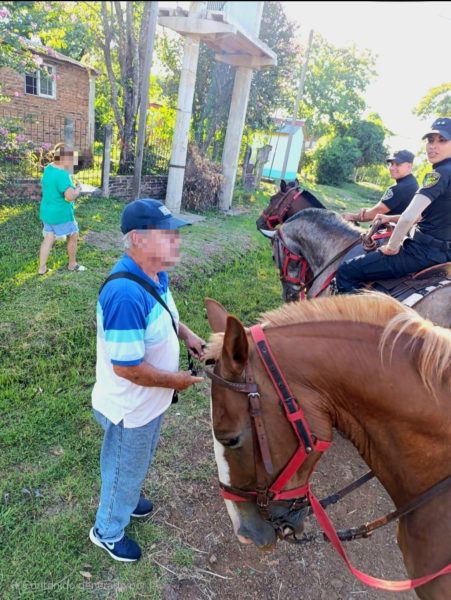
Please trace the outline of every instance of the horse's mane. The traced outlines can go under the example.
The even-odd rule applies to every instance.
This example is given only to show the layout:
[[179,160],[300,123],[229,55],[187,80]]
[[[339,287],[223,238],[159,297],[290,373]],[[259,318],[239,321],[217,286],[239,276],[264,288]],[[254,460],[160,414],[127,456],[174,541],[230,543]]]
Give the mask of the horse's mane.
[[312,207],[303,210],[288,218],[282,226],[286,230],[288,225],[290,228],[295,229],[297,225],[301,225],[307,221],[309,225],[314,224],[318,229],[323,230],[326,237],[331,235],[331,229],[335,232],[355,236],[362,231],[354,225],[347,222],[337,213],[328,209],[321,209]]
[[302,189],[302,196],[304,196],[312,206],[317,208],[324,209],[326,208],[313,194],[306,189]]
[[391,337],[395,335],[391,348],[391,355],[398,339],[403,333],[411,336],[411,348],[416,347],[418,342],[422,342],[419,354],[419,372],[424,384],[431,390],[439,382],[445,379],[451,383],[451,331],[435,325],[430,321],[422,318],[412,309],[403,305],[396,300],[382,293],[371,292],[352,296],[347,295],[322,298],[287,304],[278,309],[263,314],[261,320],[263,327],[274,327],[306,322],[319,321],[345,320],[372,324],[385,327],[380,343],[381,354]]
[[[260,318],[263,328],[280,327],[308,322],[335,321],[351,321],[371,324],[384,327],[384,331],[380,342],[380,354],[394,335],[394,340],[391,344],[391,354],[400,336],[405,333],[411,336],[411,349],[419,346],[418,361],[419,373],[426,387],[432,391],[441,381],[451,383],[451,331],[435,325],[419,316],[415,311],[401,304],[396,300],[382,293],[372,292],[356,295],[336,296],[286,304],[275,310],[264,313]],[[223,334],[215,334],[211,339],[206,358],[218,359],[222,350]]]

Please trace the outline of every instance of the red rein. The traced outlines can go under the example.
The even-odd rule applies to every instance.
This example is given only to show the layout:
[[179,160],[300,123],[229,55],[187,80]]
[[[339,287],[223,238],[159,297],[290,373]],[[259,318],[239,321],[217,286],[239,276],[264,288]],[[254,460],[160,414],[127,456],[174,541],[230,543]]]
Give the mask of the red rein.
[[[324,532],[353,575],[368,586],[383,590],[397,592],[410,590],[425,584],[442,575],[451,574],[451,564],[432,574],[411,580],[397,581],[379,579],[362,572],[352,565],[329,517],[312,491],[308,482],[302,486],[288,490],[283,489],[289,482],[305,461],[311,451],[325,452],[332,442],[318,440],[312,435],[302,410],[297,403],[280,369],[268,343],[264,331],[260,325],[255,325],[249,328],[258,353],[268,375],[280,399],[287,418],[291,424],[298,440],[298,448],[278,477],[271,485],[268,490],[273,501],[297,498],[301,496],[307,496],[316,518]],[[249,496],[257,496],[257,492],[247,491],[241,496],[221,488],[222,498],[238,502],[249,501]]]

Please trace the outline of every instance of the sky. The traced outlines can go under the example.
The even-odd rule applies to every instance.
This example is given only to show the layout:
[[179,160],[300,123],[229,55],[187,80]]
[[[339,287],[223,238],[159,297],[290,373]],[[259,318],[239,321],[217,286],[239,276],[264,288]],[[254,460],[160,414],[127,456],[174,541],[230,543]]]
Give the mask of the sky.
[[282,2],[288,18],[299,22],[301,38],[305,45],[311,28],[336,46],[343,46],[354,43],[360,49],[368,48],[377,55],[376,68],[377,76],[368,87],[365,96],[369,109],[380,114],[384,123],[396,136],[387,141],[391,150],[406,148],[416,153],[423,148],[422,136],[434,120],[430,118],[423,120],[412,114],[412,110],[432,87],[451,81],[451,2],[306,2]]

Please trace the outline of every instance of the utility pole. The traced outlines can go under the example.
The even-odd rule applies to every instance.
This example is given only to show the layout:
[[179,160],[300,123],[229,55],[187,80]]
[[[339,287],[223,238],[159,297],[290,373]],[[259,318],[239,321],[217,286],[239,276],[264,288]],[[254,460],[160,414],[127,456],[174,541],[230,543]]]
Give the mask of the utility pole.
[[285,153],[281,175],[281,179],[284,179],[285,175],[293,137],[295,129],[295,123],[300,102],[302,98],[303,94],[305,79],[309,57],[313,39],[314,31],[310,30],[308,43],[306,51],[305,60],[302,71],[298,89],[297,96],[295,101],[287,143],[287,147]]
[[139,121],[136,150],[132,193],[134,199],[138,199],[140,195],[141,178],[143,158],[145,132],[147,117],[150,75],[152,63],[153,50],[158,14],[158,2],[152,1],[150,4],[148,26],[142,78],[140,96],[140,104]]

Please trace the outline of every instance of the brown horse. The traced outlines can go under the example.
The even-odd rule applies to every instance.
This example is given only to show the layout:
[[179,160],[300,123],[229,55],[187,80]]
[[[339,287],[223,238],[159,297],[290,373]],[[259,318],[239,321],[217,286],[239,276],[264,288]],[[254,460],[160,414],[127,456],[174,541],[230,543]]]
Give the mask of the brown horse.
[[279,191],[270,198],[269,204],[256,221],[257,228],[260,230],[273,230],[299,211],[308,208],[325,208],[317,198],[307,190],[300,190],[299,184],[297,180],[292,181],[288,183],[281,179]]
[[[239,540],[270,550],[276,543],[276,529],[282,526],[302,533],[305,510],[303,499],[310,475],[332,435],[334,427],[348,437],[388,492],[397,508],[402,507],[439,482],[451,476],[449,450],[451,443],[451,331],[433,325],[388,296],[374,293],[343,297],[332,297],[291,304],[263,315],[261,328],[293,397],[287,398],[296,409],[288,421],[287,409],[279,399],[258,353],[261,349],[253,331],[246,328],[214,300],[206,300],[209,322],[214,332],[222,332],[212,338],[207,354],[215,363],[212,379],[212,415],[215,450],[220,480],[229,494],[226,504]],[[415,578],[434,573],[451,563],[451,488],[446,489],[399,520],[398,541],[409,576]],[[418,588],[416,594],[424,600],[449,600],[451,596],[451,575],[443,575]],[[298,420],[303,419],[303,435],[298,435],[291,422]],[[297,463],[295,458],[300,450],[304,451],[303,460]],[[291,468],[291,479],[284,475]]]

